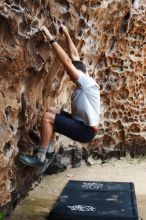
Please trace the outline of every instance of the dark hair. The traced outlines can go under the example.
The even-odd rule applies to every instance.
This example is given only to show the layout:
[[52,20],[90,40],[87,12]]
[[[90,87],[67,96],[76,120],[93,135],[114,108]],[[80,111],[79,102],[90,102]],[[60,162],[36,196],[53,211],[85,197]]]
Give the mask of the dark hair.
[[79,70],[80,70],[85,73],[86,73],[86,68],[85,64],[81,61],[72,61],[73,65]]

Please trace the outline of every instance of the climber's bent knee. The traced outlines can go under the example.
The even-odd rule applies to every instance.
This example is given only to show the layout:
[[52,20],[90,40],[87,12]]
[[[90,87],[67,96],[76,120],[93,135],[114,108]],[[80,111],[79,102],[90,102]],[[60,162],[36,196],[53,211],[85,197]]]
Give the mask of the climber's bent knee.
[[47,112],[52,112],[56,114],[59,114],[61,110],[59,107],[55,106],[56,107],[49,107]]
[[42,117],[42,122],[45,123],[49,123],[54,124],[56,115],[56,113],[50,112],[45,112]]

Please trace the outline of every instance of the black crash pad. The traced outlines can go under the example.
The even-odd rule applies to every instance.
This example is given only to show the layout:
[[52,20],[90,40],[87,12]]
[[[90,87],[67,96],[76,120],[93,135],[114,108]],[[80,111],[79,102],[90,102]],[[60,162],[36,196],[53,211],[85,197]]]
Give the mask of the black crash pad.
[[84,181],[74,181],[72,180],[67,183],[59,198],[48,217],[49,220],[138,220],[138,216],[134,184],[130,182],[106,182]]

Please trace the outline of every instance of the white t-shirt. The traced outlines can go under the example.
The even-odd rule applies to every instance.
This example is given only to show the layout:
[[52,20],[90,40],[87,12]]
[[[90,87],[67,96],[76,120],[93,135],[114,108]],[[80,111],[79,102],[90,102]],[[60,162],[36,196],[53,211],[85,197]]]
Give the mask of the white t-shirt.
[[100,112],[100,95],[99,86],[92,77],[88,76],[83,73],[80,72],[80,74],[78,80],[74,83],[76,83],[76,87],[72,95],[71,100],[72,101],[71,104],[72,116],[76,119],[80,121],[81,121],[85,122],[83,123],[89,126],[97,126],[98,124]]

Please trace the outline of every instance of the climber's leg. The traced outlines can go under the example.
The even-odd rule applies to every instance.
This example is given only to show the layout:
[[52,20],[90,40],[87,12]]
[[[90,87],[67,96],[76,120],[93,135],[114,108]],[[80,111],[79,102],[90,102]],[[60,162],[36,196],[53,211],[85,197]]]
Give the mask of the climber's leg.
[[44,146],[44,148],[48,148],[48,145],[51,137],[53,133],[54,126],[54,122],[55,120],[56,114],[59,114],[60,113],[60,109],[56,107],[49,107],[48,111],[44,113],[42,117],[41,130],[41,146]]
[[45,113],[44,114],[42,118],[41,140],[41,146],[36,156],[20,156],[20,161],[29,166],[40,167],[44,165],[45,158],[49,142],[51,137],[53,133],[53,131],[64,135],[76,141],[84,143],[90,142],[94,138],[96,133],[95,132],[91,127],[85,125],[83,122],[79,121],[72,117],[72,115],[64,111],[57,111],[56,109],[50,108],[49,107],[49,111]]
[[52,137],[54,126],[54,124],[56,113],[59,113],[59,109],[58,108],[50,107],[47,112],[44,113],[42,117],[41,132],[41,145],[38,149],[38,150],[36,155],[29,156],[31,155],[21,156],[19,158],[21,162],[22,162],[26,165],[36,167],[41,167],[41,166],[45,165],[45,161],[44,163],[46,157],[46,153],[48,149],[48,145],[51,137]]

